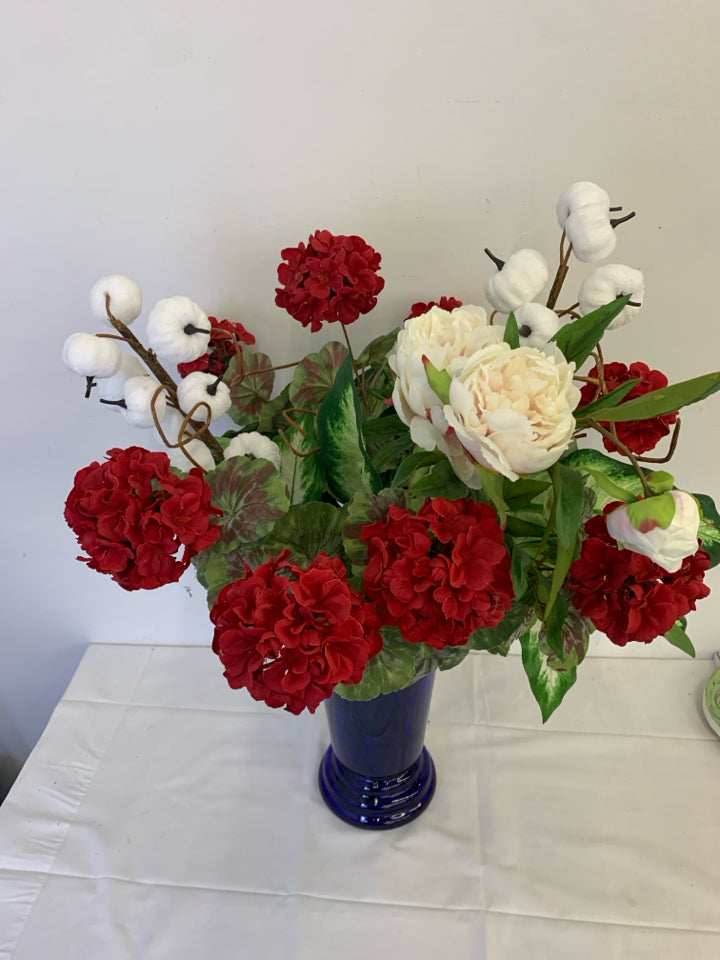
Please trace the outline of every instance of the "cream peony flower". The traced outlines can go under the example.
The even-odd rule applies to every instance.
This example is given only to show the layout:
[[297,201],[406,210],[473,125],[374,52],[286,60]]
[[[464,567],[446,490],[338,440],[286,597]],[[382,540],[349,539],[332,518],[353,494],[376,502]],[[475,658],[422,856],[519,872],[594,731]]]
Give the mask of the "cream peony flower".
[[575,428],[574,410],[580,399],[580,391],[572,381],[575,365],[564,360],[558,350],[551,357],[535,348],[523,347],[513,350],[507,343],[497,343],[481,349],[467,361],[450,385],[450,401],[443,410],[447,424],[472,461],[514,480],[521,475],[547,469],[562,456],[570,442]]
[[[634,525],[626,505],[620,507],[608,515],[606,522],[609,534],[620,544],[630,550],[645,555],[670,573],[677,573],[686,557],[694,555],[698,549],[698,535],[700,520],[698,505],[694,497],[688,492],[673,490],[661,496],[641,501],[647,514],[638,528]],[[663,527],[660,520],[653,520],[651,505],[654,501],[665,501],[671,496],[675,503],[675,511],[669,522]],[[663,509],[657,509],[658,516],[663,513]]]
[[482,347],[499,342],[504,334],[502,328],[488,325],[486,312],[482,307],[468,305],[448,311],[435,307],[419,317],[412,317],[406,321],[388,358],[389,365],[397,377],[392,398],[398,416],[409,426],[413,441],[424,449],[431,450],[437,447],[449,456],[465,458],[461,448],[445,439],[448,426],[443,413],[443,403],[428,383],[423,357],[427,357],[438,370],[447,370],[451,377],[463,367],[467,359]]

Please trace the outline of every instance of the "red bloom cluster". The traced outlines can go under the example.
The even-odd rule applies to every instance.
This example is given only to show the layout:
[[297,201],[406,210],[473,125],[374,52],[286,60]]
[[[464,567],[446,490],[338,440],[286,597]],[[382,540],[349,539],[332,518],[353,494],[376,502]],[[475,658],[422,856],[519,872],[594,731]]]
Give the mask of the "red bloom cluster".
[[[635,454],[642,454],[653,449],[662,438],[668,435],[671,426],[677,419],[678,413],[674,412],[649,419],[615,423],[618,439]],[[647,364],[638,361],[631,364],[629,368],[624,363],[615,362],[604,365],[604,379],[608,392],[630,380],[640,378],[640,382],[635,385],[622,402],[630,400],[666,386],[669,380],[660,370],[651,370]],[[600,393],[597,385],[589,383],[582,388],[580,407],[595,399]],[[611,452],[621,452],[611,440],[603,438],[605,449]],[[597,366],[589,372],[589,377],[597,379],[598,371]],[[609,427],[609,423],[602,423],[604,427]]]
[[208,352],[195,360],[178,364],[178,371],[181,377],[185,377],[192,372],[207,372],[220,377],[224,376],[230,361],[235,355],[234,337],[240,342],[252,346],[255,342],[255,336],[246,330],[241,322],[234,323],[227,319],[219,321],[213,316],[208,318],[212,326],[212,331],[209,341]]
[[330,697],[337,682],[352,684],[360,682],[367,663],[382,647],[377,613],[348,583],[345,566],[340,559],[321,553],[305,569],[287,560],[290,554],[288,550],[254,569],[246,565],[246,577],[225,585],[209,614],[215,625],[213,647],[225,667],[224,674],[232,688],[246,687],[254,698],[298,714],[306,707],[313,713],[322,701]]
[[710,567],[710,556],[702,549],[685,559],[678,572],[670,573],[642,554],[620,547],[607,531],[605,516],[620,505],[616,502],[605,507],[605,515],[594,516],[584,525],[587,536],[583,542],[580,556],[572,565],[568,582],[575,607],[614,643],[624,647],[630,640],[647,643],[669,631],[678,619],[695,609],[696,601],[708,595],[711,589],[703,583],[705,571]]
[[304,243],[282,250],[283,263],[278,266],[278,278],[282,286],[276,289],[276,304],[285,309],[305,326],[310,325],[313,332],[320,330],[323,322],[351,323],[374,308],[385,281],[376,274],[380,267],[381,256],[359,236],[337,236],[326,230],[319,230],[309,237],[307,247]]
[[447,311],[451,311],[463,305],[461,301],[453,297],[448,297],[442,296],[438,302],[431,301],[430,303],[418,302],[412,305],[410,314],[405,318],[406,320],[423,315],[435,306]]
[[[223,512],[211,504],[209,488],[200,469],[194,468],[182,479],[171,471],[169,458],[165,453],[148,451],[134,445],[126,449],[115,448],[108,451],[108,460],[101,464],[96,461],[78,472],[65,506],[65,518],[88,557],[77,557],[93,569],[109,575],[126,590],[152,589],[178,580],[194,556],[214,543],[221,535],[221,527],[211,521]],[[178,559],[177,554],[182,547],[182,557]]]
[[437,649],[466,643],[471,633],[479,627],[496,627],[510,607],[514,594],[510,570],[510,556],[504,544],[504,536],[493,507],[469,500],[427,499],[417,514],[397,506],[391,506],[386,520],[367,525],[361,534],[368,545],[368,563],[364,578],[364,590],[367,597],[376,601],[384,623],[397,625],[406,641],[427,643]]

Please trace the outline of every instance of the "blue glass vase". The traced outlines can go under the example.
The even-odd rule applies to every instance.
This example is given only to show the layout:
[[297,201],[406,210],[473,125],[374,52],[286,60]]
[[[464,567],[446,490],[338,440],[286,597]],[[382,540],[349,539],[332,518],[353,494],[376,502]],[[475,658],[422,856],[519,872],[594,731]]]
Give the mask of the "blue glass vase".
[[356,826],[371,829],[388,829],[407,823],[419,815],[431,801],[436,785],[436,775],[433,760],[423,745],[435,674],[431,672],[404,689],[365,701],[349,701],[334,693],[325,703],[331,743],[319,767],[319,785],[324,801],[337,816]]

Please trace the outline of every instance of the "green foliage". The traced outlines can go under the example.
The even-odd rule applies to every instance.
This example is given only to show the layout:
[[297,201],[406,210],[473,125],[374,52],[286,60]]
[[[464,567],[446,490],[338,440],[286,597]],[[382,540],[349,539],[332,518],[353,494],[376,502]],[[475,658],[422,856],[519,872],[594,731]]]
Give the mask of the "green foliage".
[[712,498],[704,494],[693,494],[700,507],[701,513],[701,521],[698,535],[704,550],[710,555],[712,567],[720,562],[720,515]]
[[522,661],[531,689],[540,708],[544,724],[560,704],[568,690],[573,686],[577,677],[577,671],[575,667],[568,670],[556,670],[550,664],[548,655],[543,652],[539,639],[540,623],[536,623],[521,635]]
[[572,322],[561,327],[552,339],[557,345],[569,362],[574,362],[578,368],[586,361],[609,325],[628,303],[630,296],[623,296]]
[[229,386],[232,403],[228,413],[238,425],[245,426],[258,421],[266,404],[270,403],[274,382],[271,357],[260,351],[249,352],[241,349],[240,357],[232,357],[223,380]]
[[284,516],[277,520],[266,542],[266,547],[276,554],[286,548],[290,550],[294,559],[300,563],[308,563],[321,553],[342,556],[343,548],[342,532],[345,521],[345,513],[338,507],[329,503],[317,502],[292,505]]
[[[720,371],[718,371],[655,390],[616,406],[605,406],[593,411],[593,420],[603,422],[623,422],[646,419],[671,413],[702,400],[720,390]],[[580,410],[578,414],[582,415],[584,411]]]
[[520,346],[519,331],[516,317],[514,311],[509,314],[505,328],[503,340],[513,349],[517,349]]
[[664,636],[672,645],[681,650],[691,657],[695,658],[695,649],[690,639],[686,633],[682,624],[678,621],[674,625]]

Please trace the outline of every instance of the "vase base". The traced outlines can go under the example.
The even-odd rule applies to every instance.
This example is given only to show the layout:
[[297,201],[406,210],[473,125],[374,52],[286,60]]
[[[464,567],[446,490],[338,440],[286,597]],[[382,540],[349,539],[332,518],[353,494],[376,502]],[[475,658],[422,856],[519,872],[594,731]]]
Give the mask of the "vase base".
[[394,776],[373,779],[354,772],[340,762],[330,746],[320,764],[318,779],[321,795],[332,812],[345,821],[359,827],[369,829],[388,829],[403,825],[418,816],[429,804],[435,791],[436,775],[434,762],[424,746],[420,756],[410,768]]

